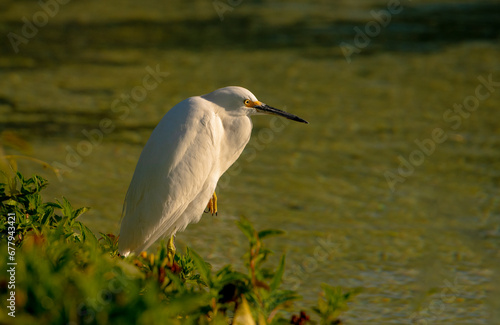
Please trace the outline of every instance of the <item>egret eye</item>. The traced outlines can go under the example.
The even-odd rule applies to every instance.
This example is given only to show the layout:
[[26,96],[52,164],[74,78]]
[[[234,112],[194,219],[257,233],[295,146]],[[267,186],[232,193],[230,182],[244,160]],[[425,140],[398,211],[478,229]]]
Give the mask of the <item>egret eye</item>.
[[245,98],[244,103],[247,107],[251,107],[253,103],[251,100],[247,99],[246,100]]

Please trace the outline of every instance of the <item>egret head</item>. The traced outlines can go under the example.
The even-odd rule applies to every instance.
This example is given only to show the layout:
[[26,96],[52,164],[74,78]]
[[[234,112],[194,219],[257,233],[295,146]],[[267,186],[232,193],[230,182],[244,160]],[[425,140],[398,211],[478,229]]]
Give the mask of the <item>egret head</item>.
[[286,118],[292,120],[308,124],[308,122],[297,116],[267,105],[261,102],[248,90],[244,88],[236,86],[231,86],[227,87],[221,88],[202,96],[204,98],[221,107],[230,114],[239,115],[243,115],[268,114],[281,116]]

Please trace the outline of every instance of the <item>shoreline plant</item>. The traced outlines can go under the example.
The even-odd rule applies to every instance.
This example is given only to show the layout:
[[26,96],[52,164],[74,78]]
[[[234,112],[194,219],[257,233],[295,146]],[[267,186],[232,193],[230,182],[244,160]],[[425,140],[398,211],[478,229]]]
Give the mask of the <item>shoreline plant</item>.
[[[120,257],[117,250],[118,236],[100,233],[98,237],[77,218],[89,208],[74,208],[66,198],[52,202],[44,202],[40,193],[49,183],[38,175],[27,179],[18,171],[15,177],[0,185],[0,260],[7,261],[11,255],[8,246],[13,245],[16,264],[14,289],[9,283],[9,273],[3,271],[0,275],[0,297],[4,303],[14,291],[15,303],[15,317],[9,316],[8,310],[0,315],[0,323],[17,324],[260,324],[340,324],[339,314],[348,309],[348,303],[358,291],[345,292],[339,287],[324,286],[317,305],[310,309],[314,315],[304,311],[295,311],[293,302],[302,299],[297,292],[283,288],[282,281],[285,268],[285,254],[280,259],[278,265],[273,268],[266,263],[272,252],[264,243],[265,238],[284,234],[279,230],[270,229],[257,231],[247,219],[241,218],[236,224],[248,239],[249,247],[243,258],[245,270],[239,271],[229,264],[216,271],[192,249],[188,247],[184,252],[176,252],[174,248],[162,242],[155,253],[144,252],[137,256]],[[7,216],[14,216],[16,221],[11,223]]]

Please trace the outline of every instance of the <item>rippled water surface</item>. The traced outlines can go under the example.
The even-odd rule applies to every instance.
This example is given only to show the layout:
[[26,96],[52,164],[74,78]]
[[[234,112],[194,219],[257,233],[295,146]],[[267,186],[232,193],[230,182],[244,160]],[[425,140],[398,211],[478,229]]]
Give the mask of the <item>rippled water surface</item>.
[[[311,123],[306,125],[260,116],[254,117],[254,136],[237,164],[226,173],[219,185],[219,217],[206,216],[176,237],[179,247],[191,246],[216,266],[238,261],[247,244],[234,223],[243,214],[259,228],[281,228],[288,234],[268,241],[277,254],[287,253],[286,285],[301,291],[308,306],[316,301],[321,283],[364,288],[344,317],[349,324],[401,324],[419,320],[424,324],[499,324],[500,170],[500,3],[476,1],[402,2],[401,12],[391,15],[389,23],[368,39],[366,47],[356,40],[355,28],[362,30],[375,19],[371,11],[389,10],[385,1],[293,2],[243,1],[220,20],[210,1],[196,1],[188,5],[178,1],[171,4],[158,1],[101,1],[67,4],[15,54],[8,41],[0,50],[0,128],[4,132],[3,149],[8,153],[20,153],[5,139],[22,138],[33,147],[29,155],[65,169],[62,179],[30,162],[18,162],[25,175],[37,172],[52,181],[45,198],[66,197],[75,205],[93,207],[82,219],[95,231],[118,233],[122,202],[141,149],[163,114],[182,99],[228,85],[241,85],[251,90],[261,101],[297,114]],[[23,16],[30,17],[40,9],[35,2],[6,1],[0,14],[2,35],[12,31],[21,34]],[[139,89],[150,68],[164,72],[157,87],[144,93]],[[87,134],[95,134],[104,122],[111,130],[98,144],[86,147]],[[348,63],[345,56],[348,46],[357,46]]]

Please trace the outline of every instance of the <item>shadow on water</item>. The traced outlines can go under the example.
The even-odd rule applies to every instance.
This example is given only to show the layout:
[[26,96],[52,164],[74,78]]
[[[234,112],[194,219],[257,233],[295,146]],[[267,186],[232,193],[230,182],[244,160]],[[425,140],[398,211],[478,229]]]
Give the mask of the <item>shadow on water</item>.
[[[115,23],[86,23],[70,22],[62,24],[49,24],[44,27],[43,35],[37,36],[30,45],[32,50],[21,54],[35,58],[46,63],[76,60],[82,62],[78,55],[83,49],[118,48],[182,48],[190,50],[201,50],[217,48],[251,48],[257,46],[262,49],[320,47],[337,47],[342,42],[353,42],[356,35],[355,26],[363,30],[367,21],[343,20],[329,21],[322,19],[303,18],[287,25],[273,25],[265,18],[254,15],[241,16],[235,11],[221,23],[217,16],[208,19],[173,21],[132,20]],[[370,45],[365,54],[381,51],[428,51],[437,50],[443,46],[459,42],[474,40],[494,40],[500,38],[500,3],[470,3],[468,4],[437,4],[406,7],[399,13],[391,15],[389,24],[372,37]],[[5,32],[12,30],[20,30],[22,23],[18,21],[5,23],[0,28]],[[12,50],[8,43],[0,51],[4,55],[9,55]],[[92,62],[110,65],[127,64],[111,61]],[[44,51],[36,51],[38,45]],[[376,12],[387,8],[376,8]]]

